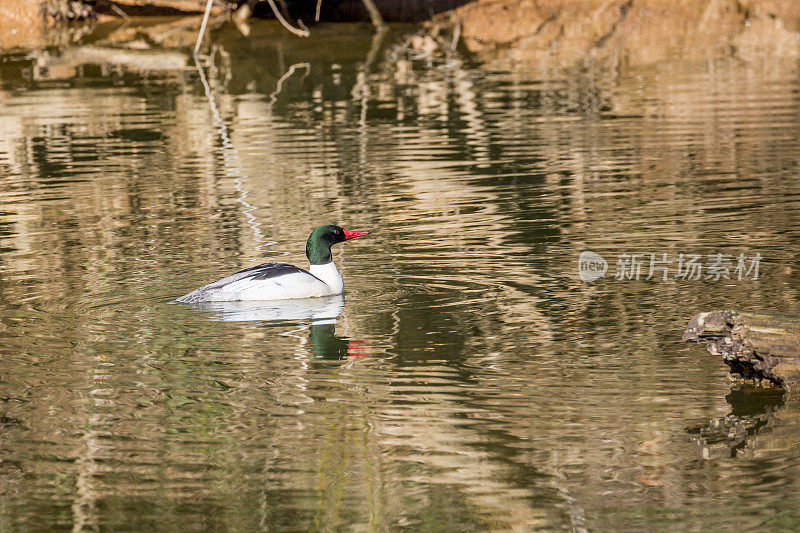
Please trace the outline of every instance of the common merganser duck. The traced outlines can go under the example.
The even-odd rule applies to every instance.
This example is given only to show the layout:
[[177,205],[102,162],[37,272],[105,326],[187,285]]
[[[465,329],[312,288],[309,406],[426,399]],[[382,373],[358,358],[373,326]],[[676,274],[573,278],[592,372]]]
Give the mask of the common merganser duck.
[[319,297],[342,294],[344,290],[343,278],[333,262],[331,252],[332,245],[357,237],[369,235],[370,231],[349,231],[335,225],[321,225],[314,229],[307,240],[306,253],[311,266],[308,271],[286,263],[269,262],[245,269],[219,280],[201,287],[173,301],[180,303],[282,300]]

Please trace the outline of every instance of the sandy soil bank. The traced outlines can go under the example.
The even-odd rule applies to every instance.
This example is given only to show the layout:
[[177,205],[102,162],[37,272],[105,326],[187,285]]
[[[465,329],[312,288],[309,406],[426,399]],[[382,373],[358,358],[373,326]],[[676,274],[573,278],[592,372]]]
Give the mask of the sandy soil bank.
[[[573,65],[588,58],[633,64],[649,64],[675,57],[701,60],[734,55],[744,60],[768,56],[797,57],[800,53],[800,3],[796,0],[474,0],[376,0],[376,4],[387,20],[432,18],[432,25],[456,33],[465,47],[483,61],[545,60],[550,64]],[[185,15],[170,25],[183,29],[180,39],[168,38],[182,44],[190,44],[206,0],[108,0],[97,4],[87,22],[66,24],[61,19],[80,18],[86,14],[79,0],[1,0],[0,5],[0,50],[30,49],[71,43],[90,32],[97,32],[97,23],[120,17],[126,12],[141,15]],[[359,0],[323,0],[322,18],[333,20],[368,20]],[[227,11],[242,0],[215,0],[214,13],[221,21]]]
[[795,0],[581,0],[477,0],[436,19],[438,23],[458,25],[464,43],[469,50],[487,59],[530,60],[545,59],[565,64],[572,63],[588,57],[625,61],[631,64],[649,64],[675,57],[705,59],[734,54],[744,59],[773,55],[781,57],[797,57],[799,51],[800,3]]

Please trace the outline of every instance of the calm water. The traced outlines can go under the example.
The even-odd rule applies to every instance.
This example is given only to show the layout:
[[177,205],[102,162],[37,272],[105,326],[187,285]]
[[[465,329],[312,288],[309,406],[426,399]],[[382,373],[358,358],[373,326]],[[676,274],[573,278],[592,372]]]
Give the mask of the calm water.
[[[380,40],[352,28],[318,27],[310,40],[297,40],[270,24],[255,26],[248,40],[229,28],[214,34],[214,58],[200,74],[184,51],[168,51],[147,70],[103,64],[101,51],[6,56],[0,74],[0,530],[350,530],[354,531],[591,530],[595,531],[797,529],[800,519],[800,406],[773,396],[731,392],[724,365],[699,346],[680,343],[680,335],[691,314],[717,307],[800,314],[800,181],[800,67],[795,60],[672,62],[646,67],[478,63],[461,54],[416,52],[402,28]],[[311,229],[324,222],[373,231],[373,236],[336,247],[334,257],[347,282],[347,298],[305,305],[194,309],[165,303],[195,287],[266,259],[305,265],[304,242]],[[763,255],[758,280],[675,280],[632,280],[613,279],[619,253]],[[607,277],[586,285],[578,278],[577,257],[589,249],[609,260]],[[747,426],[746,436],[732,440],[715,429],[723,418]]]

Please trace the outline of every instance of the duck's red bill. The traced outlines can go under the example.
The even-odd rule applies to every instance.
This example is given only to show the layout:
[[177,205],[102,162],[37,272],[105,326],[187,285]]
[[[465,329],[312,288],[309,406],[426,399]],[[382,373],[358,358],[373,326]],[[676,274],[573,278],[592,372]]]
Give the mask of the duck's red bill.
[[342,230],[344,231],[345,239],[346,240],[353,238],[368,235],[372,233],[369,231],[354,231]]

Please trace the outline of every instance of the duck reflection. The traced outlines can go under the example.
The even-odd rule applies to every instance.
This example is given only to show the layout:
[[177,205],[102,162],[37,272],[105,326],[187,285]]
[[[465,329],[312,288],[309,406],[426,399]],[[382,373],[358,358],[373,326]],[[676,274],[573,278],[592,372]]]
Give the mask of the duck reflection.
[[199,311],[211,313],[211,319],[228,322],[257,321],[276,322],[284,321],[317,320],[335,320],[341,312],[344,306],[344,295],[335,295],[327,297],[286,300],[264,301],[203,302],[190,304],[181,304]]
[[330,360],[343,360],[353,357],[362,357],[373,355],[369,352],[370,346],[369,341],[356,340],[341,336],[335,335],[335,322],[331,321],[313,321],[310,327],[309,340],[315,359]]
[[211,313],[210,319],[218,321],[233,322],[258,321],[269,322],[287,322],[311,320],[309,328],[309,342],[315,359],[330,360],[343,360],[353,357],[372,356],[370,342],[336,335],[335,331],[336,321],[344,306],[344,295],[336,295],[328,297],[304,299],[268,301],[206,302],[190,304],[181,304],[201,312]]

